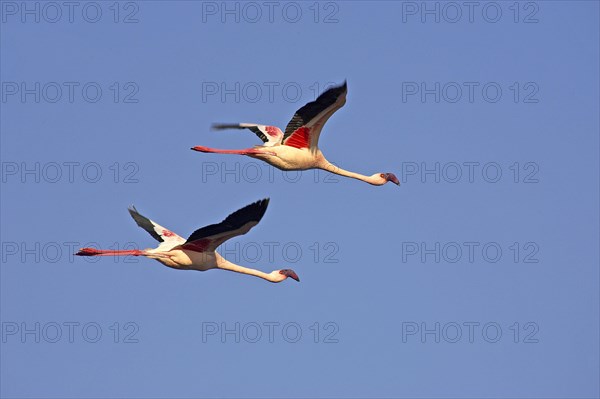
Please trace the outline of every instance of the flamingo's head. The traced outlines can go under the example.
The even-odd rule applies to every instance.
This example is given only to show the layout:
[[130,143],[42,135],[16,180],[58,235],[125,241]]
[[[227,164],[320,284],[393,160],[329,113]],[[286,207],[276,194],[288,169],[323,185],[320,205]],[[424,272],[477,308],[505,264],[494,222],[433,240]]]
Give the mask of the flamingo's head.
[[372,176],[375,185],[383,185],[389,182],[391,182],[399,186],[400,182],[398,178],[392,173],[379,173]]
[[291,269],[284,269],[280,270],[277,270],[273,272],[275,278],[275,282],[280,282],[288,278],[289,277],[299,282],[300,280],[297,274]]

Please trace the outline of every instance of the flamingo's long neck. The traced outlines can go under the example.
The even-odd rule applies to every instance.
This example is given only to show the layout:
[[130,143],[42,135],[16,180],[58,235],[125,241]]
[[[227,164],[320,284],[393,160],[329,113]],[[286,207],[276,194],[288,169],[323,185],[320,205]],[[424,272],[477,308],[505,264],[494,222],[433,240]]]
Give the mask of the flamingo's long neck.
[[271,275],[262,271],[237,265],[228,261],[221,256],[217,254],[217,266],[218,268],[235,272],[254,276],[262,278],[271,282],[275,282],[274,281]]
[[320,168],[335,174],[343,176],[352,178],[366,182],[370,184],[374,184],[371,176],[367,176],[357,173],[345,170],[326,161]]

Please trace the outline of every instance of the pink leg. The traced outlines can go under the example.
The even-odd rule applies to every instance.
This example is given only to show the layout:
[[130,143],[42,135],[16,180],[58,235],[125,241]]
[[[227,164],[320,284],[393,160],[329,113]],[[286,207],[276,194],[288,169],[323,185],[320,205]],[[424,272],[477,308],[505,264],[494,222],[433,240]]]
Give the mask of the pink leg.
[[152,252],[148,252],[144,250],[103,250],[92,248],[81,248],[78,252],[73,255],[80,256],[146,256],[152,259],[167,258],[171,258],[168,254]]
[[128,255],[137,256],[141,256],[145,255],[145,251],[137,250],[103,250],[92,248],[82,248],[74,255],[83,256],[124,256]]
[[190,149],[201,152],[210,153],[228,154],[245,155],[255,155],[260,154],[271,155],[275,155],[275,153],[267,151],[260,149],[251,148],[240,150],[229,150],[215,149],[203,146],[195,146]]

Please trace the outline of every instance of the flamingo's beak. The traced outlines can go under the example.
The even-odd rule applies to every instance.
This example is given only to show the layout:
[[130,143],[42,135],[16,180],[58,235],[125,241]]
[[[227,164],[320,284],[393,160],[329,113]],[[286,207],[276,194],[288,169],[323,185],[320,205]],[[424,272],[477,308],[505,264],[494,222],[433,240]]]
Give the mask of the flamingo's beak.
[[392,173],[387,173],[386,176],[387,180],[390,181],[399,186],[400,184],[400,182],[398,178]]
[[293,270],[289,269],[285,269],[285,270],[280,271],[280,273],[299,282],[300,282],[300,280],[298,276]]

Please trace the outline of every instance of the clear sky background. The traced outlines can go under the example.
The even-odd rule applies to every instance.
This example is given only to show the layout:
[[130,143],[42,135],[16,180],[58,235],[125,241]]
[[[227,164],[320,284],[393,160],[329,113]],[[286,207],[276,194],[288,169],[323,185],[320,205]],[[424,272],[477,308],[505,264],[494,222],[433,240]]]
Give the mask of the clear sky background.
[[[1,396],[14,398],[185,397],[599,397],[599,156],[599,6],[595,1],[477,2],[471,12],[461,3],[427,3],[429,15],[420,2],[298,2],[265,4],[178,1],[76,2],[72,9],[60,3],[2,2],[1,51],[2,264],[1,269]],[[212,122],[260,122],[284,127],[295,111],[329,83],[346,79],[349,89],[346,106],[329,119],[319,144],[331,162],[360,173],[395,172],[403,184],[378,187],[312,172],[286,175],[248,158],[192,152],[193,145],[240,149],[258,143],[250,132],[210,132]],[[92,242],[103,248],[153,247],[153,238],[137,227],[125,209],[132,203],[145,215],[186,237],[196,228],[219,221],[238,208],[266,196],[272,201],[262,222],[247,235],[227,244],[226,258],[264,271],[292,267],[302,280],[272,284],[256,278],[219,271],[176,271],[146,259],[73,259],[72,250]]]

